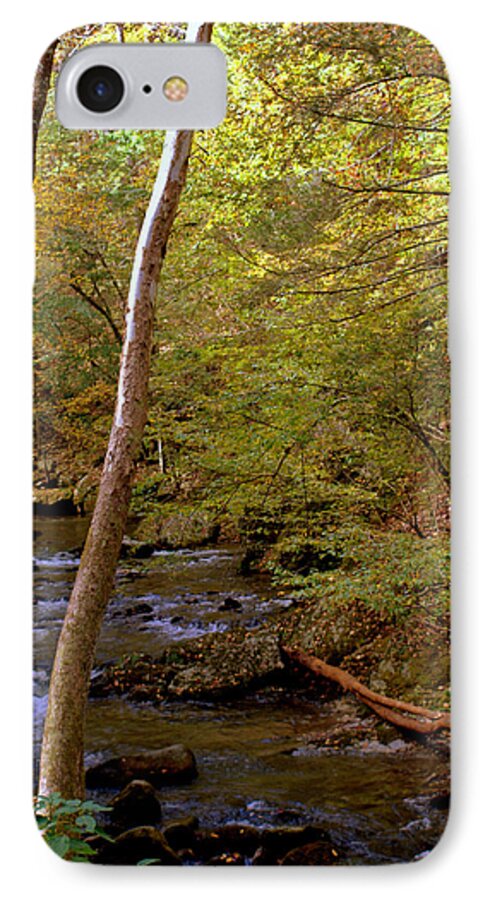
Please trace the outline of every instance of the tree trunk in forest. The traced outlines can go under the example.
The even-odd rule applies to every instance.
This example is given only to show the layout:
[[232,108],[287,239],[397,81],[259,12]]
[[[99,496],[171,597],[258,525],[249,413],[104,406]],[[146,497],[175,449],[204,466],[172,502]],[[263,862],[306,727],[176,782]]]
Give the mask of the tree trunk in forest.
[[[58,643],[50,683],[48,707],[44,729],[40,769],[39,794],[45,796],[56,791],[66,798],[84,797],[84,767],[83,760],[86,706],[96,643],[111,593],[130,502],[133,475],[147,417],[147,400],[155,299],[162,262],[186,176],[192,141],[192,131],[167,132],[158,173],[137,245],[129,291],[125,339],[121,359],[117,402],[95,508]],[[212,23],[204,23],[187,32],[186,41],[210,42]]]
[[47,49],[41,58],[37,68],[34,82],[33,101],[33,176],[34,178],[36,167],[36,160],[37,140],[41,121],[45,106],[50,83],[55,52],[59,42],[57,38]]
[[[282,646],[283,653],[291,660],[298,663],[308,669],[316,675],[335,681],[345,689],[351,691],[357,698],[368,706],[382,718],[399,728],[421,734],[430,734],[440,730],[450,728],[450,714],[429,710],[407,702],[394,699],[372,691],[343,669],[328,664],[319,659],[300,650]],[[403,716],[398,710],[411,714]]]

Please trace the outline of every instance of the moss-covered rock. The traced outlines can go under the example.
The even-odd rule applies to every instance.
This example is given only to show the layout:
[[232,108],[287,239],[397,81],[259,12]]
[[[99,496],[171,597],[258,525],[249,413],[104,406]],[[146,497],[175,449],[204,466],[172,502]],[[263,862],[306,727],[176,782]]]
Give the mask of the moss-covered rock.
[[270,680],[284,668],[277,638],[272,634],[265,632],[247,632],[241,629],[219,635],[208,636],[198,644],[197,656],[194,651],[194,664],[186,665],[176,670],[175,674],[168,684],[168,693],[171,697],[199,699],[217,697],[228,697],[248,690]]
[[247,691],[270,682],[282,674],[284,667],[277,635],[265,629],[249,631],[243,628],[236,628],[226,632],[209,634],[166,649],[160,658],[155,659],[147,655],[126,658],[117,663],[104,666],[92,680],[91,691],[92,696],[106,696],[111,693],[126,694],[132,699],[159,702],[164,699],[192,699],[199,700],[225,698],[242,695]]

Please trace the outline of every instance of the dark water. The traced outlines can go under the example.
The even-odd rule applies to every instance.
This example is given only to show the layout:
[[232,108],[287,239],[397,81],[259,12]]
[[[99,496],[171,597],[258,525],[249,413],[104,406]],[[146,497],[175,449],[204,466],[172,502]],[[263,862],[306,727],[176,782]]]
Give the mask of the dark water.
[[[432,752],[397,742],[396,748],[332,751],[306,748],[307,736],[320,732],[325,733],[336,724],[336,705],[307,699],[292,692],[272,687],[245,699],[226,703],[170,703],[157,707],[126,702],[123,698],[94,699],[89,702],[86,755],[87,765],[114,755],[182,742],[194,750],[200,777],[191,785],[166,788],[162,793],[164,820],[188,813],[196,814],[203,825],[212,826],[232,822],[265,825],[323,823],[329,830],[333,841],[346,852],[351,863],[382,863],[411,860],[425,854],[438,840],[447,815],[429,806],[429,779],[444,771],[444,765]],[[270,611],[289,605],[288,597],[275,595],[266,579],[237,577],[239,550],[221,548],[156,554],[148,560],[122,564],[97,649],[97,662],[113,660],[132,652],[156,653],[172,642],[241,624],[254,628]],[[46,704],[50,665],[78,560],[77,548],[82,543],[86,527],[85,520],[41,520],[36,524],[34,630],[35,739],[37,756]],[[218,609],[229,598],[241,604],[239,610]]]

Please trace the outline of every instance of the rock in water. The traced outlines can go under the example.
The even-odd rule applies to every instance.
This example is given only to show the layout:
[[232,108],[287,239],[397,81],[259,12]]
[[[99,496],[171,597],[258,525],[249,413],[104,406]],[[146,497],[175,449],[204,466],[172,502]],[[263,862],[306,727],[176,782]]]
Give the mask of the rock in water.
[[223,601],[218,607],[218,611],[238,611],[242,610],[242,606],[240,602],[235,598],[228,596]]
[[161,821],[161,806],[154,787],[149,782],[142,780],[133,780],[115,797],[112,803],[112,817],[116,824],[126,829],[137,826],[154,825]]
[[276,676],[284,667],[281,657],[278,640],[274,635],[251,633],[241,628],[221,634],[207,635],[193,643],[194,650],[199,650],[202,657],[177,670],[168,686],[168,693],[171,697],[195,699],[212,699],[240,694],[254,686],[262,684]]
[[196,761],[192,751],[180,744],[177,744],[154,751],[149,751],[138,754],[112,758],[87,770],[86,775],[86,787],[123,786],[135,779],[144,779],[156,787],[168,784],[187,783],[193,780],[197,775]]
[[279,860],[279,865],[290,866],[326,866],[337,865],[339,862],[339,853],[334,849],[330,843],[323,841],[318,841],[298,847],[288,852],[283,859]]
[[[221,858],[232,857],[237,858],[236,854],[241,857],[250,859],[252,865],[275,865],[300,848],[321,844],[324,851],[332,846],[325,830],[322,825],[314,825],[272,828],[265,828],[237,823],[224,824],[211,829],[196,830],[193,849],[197,858],[203,861],[210,860],[209,864],[232,864],[232,862],[215,862]],[[172,844],[165,828],[164,834]],[[336,851],[332,849],[332,858],[335,858]],[[286,864],[300,864],[293,862],[287,862]]]
[[163,836],[156,828],[149,826],[143,826],[136,828],[130,829],[117,837],[114,843],[101,853],[97,861],[103,863],[115,865],[135,865],[145,859],[157,860],[159,865],[182,865],[181,861],[177,854],[172,850]]
[[191,815],[168,823],[163,829],[163,835],[173,849],[178,851],[194,847],[196,839],[196,830],[199,824],[197,817]]
[[156,549],[154,544],[147,542],[138,541],[125,536],[123,539],[121,546],[120,559],[145,559],[151,557],[155,549]]
[[126,617],[131,617],[141,615],[148,615],[150,618],[153,611],[153,607],[147,603],[141,602],[128,607],[124,610],[122,614]]

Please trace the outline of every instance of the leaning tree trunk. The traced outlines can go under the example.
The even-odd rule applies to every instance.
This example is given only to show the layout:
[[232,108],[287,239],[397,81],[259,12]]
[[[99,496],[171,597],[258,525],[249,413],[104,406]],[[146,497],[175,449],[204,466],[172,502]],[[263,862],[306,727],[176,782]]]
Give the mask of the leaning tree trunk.
[[[185,181],[192,140],[192,131],[167,133],[159,170],[138,242],[129,291],[125,341],[121,358],[117,403],[95,508],[58,643],[51,677],[41,756],[39,788],[40,796],[59,791],[64,798],[84,797],[84,769],[83,760],[86,705],[96,642],[111,593],[130,502],[132,479],[147,417],[147,400],[155,298],[164,253]],[[210,40],[212,25],[205,22],[187,33],[186,40],[205,42]]]

